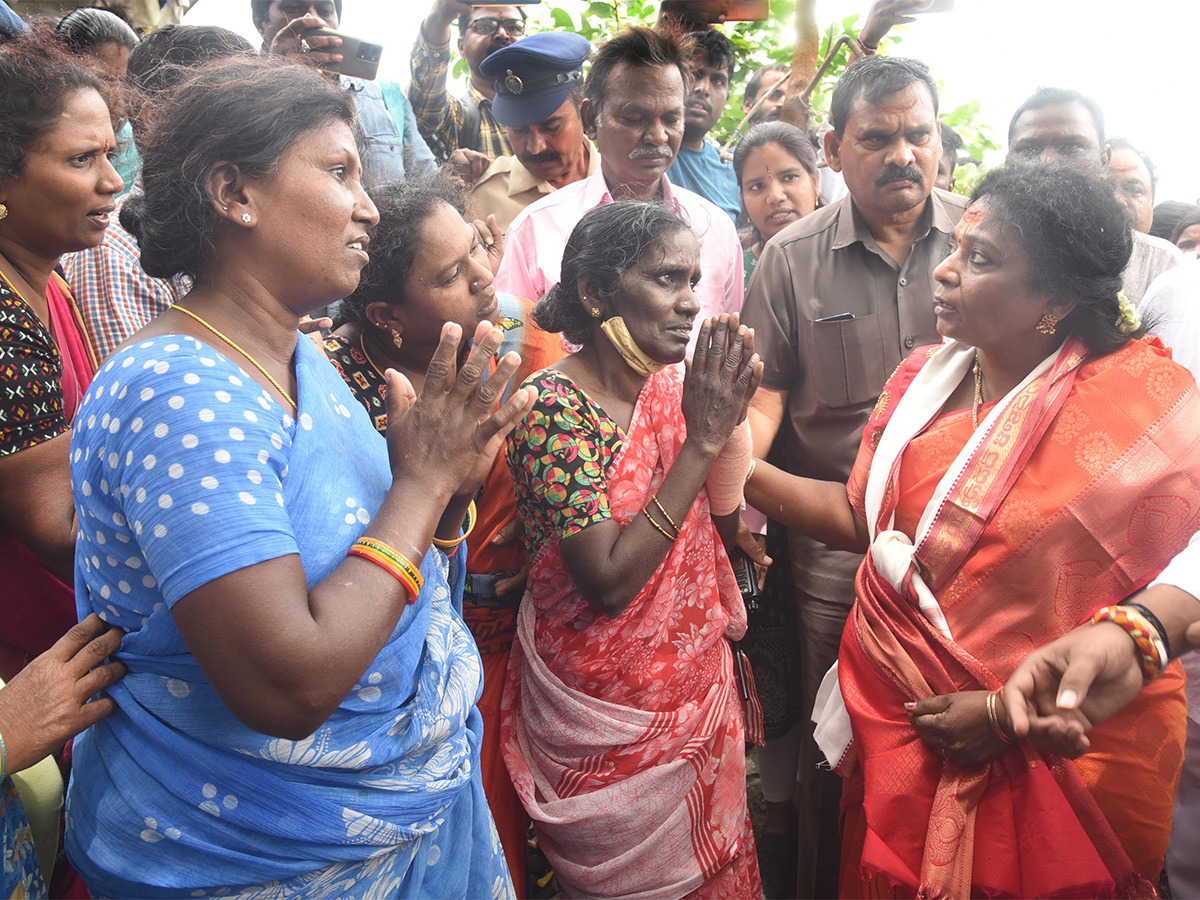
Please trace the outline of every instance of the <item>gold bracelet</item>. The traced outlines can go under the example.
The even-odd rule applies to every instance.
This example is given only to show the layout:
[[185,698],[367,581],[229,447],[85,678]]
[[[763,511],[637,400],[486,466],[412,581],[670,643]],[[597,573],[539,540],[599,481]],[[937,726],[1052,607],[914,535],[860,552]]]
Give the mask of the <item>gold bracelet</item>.
[[458,537],[454,539],[444,540],[434,537],[432,543],[440,549],[452,549],[457,547],[470,536],[473,530],[477,521],[477,507],[473,499],[468,506],[463,533]]
[[744,483],[746,486],[754,473],[758,461],[756,457],[752,457],[748,469]]
[[643,507],[642,512],[654,527],[657,530],[666,538],[673,543],[676,539],[669,534],[662,526],[653,519],[649,512],[647,507]]
[[676,538],[679,534],[679,527],[662,505],[656,495],[652,495],[652,500],[670,525],[672,529],[676,532]]
[[1001,690],[997,689],[988,694],[985,703],[989,723],[993,731],[1003,744],[1012,744],[1016,737],[1009,736],[1004,730],[999,717],[999,708]]

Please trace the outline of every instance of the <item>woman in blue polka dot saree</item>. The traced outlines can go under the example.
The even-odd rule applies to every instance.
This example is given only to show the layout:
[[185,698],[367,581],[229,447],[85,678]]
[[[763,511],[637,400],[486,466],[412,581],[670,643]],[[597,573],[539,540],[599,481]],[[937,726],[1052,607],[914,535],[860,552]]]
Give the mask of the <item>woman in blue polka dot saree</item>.
[[530,404],[524,391],[493,415],[496,393],[516,368],[515,354],[502,361],[498,380],[480,381],[501,334],[482,325],[461,372],[454,365],[462,329],[448,325],[420,397],[401,376],[389,375],[390,430],[384,442],[333,367],[297,328],[300,315],[351,292],[359,277],[377,212],[362,188],[349,108],[342,93],[299,66],[240,60],[202,71],[163,106],[144,147],[146,199],[131,202],[146,271],[187,271],[197,279],[193,293],[123,345],[98,372],[79,412],[70,457],[80,527],[76,561],[77,606],[127,630],[119,654],[130,675],[110,691],[118,712],[77,740],[68,807],[67,851],[95,897],[509,897],[513,890],[479,780],[479,656],[461,617],[464,548],[458,540],[469,498],[510,427]]

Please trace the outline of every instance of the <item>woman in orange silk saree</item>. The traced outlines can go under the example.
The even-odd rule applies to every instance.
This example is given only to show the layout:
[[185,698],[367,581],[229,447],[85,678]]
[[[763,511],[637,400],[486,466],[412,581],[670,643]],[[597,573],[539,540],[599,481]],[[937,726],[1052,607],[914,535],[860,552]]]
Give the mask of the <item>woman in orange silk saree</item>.
[[1009,166],[988,175],[955,232],[955,249],[936,271],[935,311],[945,344],[915,351],[890,378],[868,423],[848,487],[793,478],[759,463],[747,486],[748,501],[789,491],[795,503],[776,502],[787,525],[809,528],[818,539],[869,550],[856,580],[856,601],[842,638],[839,657],[816,698],[817,742],[844,779],[842,897],[1153,897],[1162,867],[1185,736],[1184,677],[1175,662],[1119,714],[1090,732],[1092,751],[1077,761],[1065,759],[1005,734],[1006,715],[991,723],[986,699],[1030,652],[1071,630],[1101,605],[1118,604],[1150,582],[1200,526],[1200,395],[1192,378],[1157,341],[1141,338],[1136,315],[1119,291],[1131,238],[1109,188],[1077,171]]
[[[936,399],[915,402],[935,379],[934,366],[969,365],[970,350],[953,343],[912,355],[890,381],[866,431],[849,490],[855,509],[873,526],[873,547],[858,575],[855,606],[843,637],[837,673],[853,732],[843,804],[843,896],[940,896],[945,897],[1152,896],[1165,853],[1185,733],[1184,678],[1177,662],[1119,715],[1092,730],[1093,750],[1076,762],[1050,756],[1021,741],[980,768],[954,765],[921,740],[903,705],[927,696],[997,689],[1029,651],[1071,630],[1100,605],[1119,602],[1148,583],[1188,540],[1200,511],[1200,435],[1194,425],[1200,404],[1194,383],[1158,344],[1140,339],[1107,356],[1090,360],[1077,339],[1071,339],[1051,364],[1007,402],[994,403],[972,441],[970,409],[939,414]],[[882,571],[890,566],[890,530],[905,536],[919,573],[903,571],[898,591]],[[937,607],[925,610],[915,582],[923,582]],[[913,425],[932,409],[933,421]]]

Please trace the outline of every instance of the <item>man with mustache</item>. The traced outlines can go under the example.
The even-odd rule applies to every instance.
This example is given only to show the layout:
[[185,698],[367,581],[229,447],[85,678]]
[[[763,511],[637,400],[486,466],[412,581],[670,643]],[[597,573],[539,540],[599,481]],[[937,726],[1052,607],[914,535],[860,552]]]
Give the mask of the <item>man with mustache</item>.
[[734,45],[724,34],[714,28],[695,32],[692,36],[696,46],[696,54],[693,60],[693,80],[685,111],[684,135],[678,156],[668,173],[673,183],[699,194],[726,211],[735,223],[741,210],[737,180],[731,162],[724,160],[716,147],[704,139],[722,116],[728,101],[735,58]]
[[677,154],[683,137],[693,46],[692,39],[637,26],[625,30],[596,49],[586,81],[581,113],[585,133],[594,141],[601,157],[600,169],[587,178],[557,190],[520,212],[507,231],[504,257],[494,280],[497,290],[530,300],[540,299],[559,279],[561,261],[569,234],[585,212],[599,205],[621,199],[663,202],[687,221],[701,244],[701,278],[694,290],[699,303],[692,340],[705,317],[740,311],[743,298],[743,258],[734,227],[728,215],[703,197],[673,185],[666,174]]
[[483,219],[495,214],[498,228],[504,233],[521,210],[556,190],[593,174],[599,167],[599,156],[583,132],[580,108],[583,92],[582,67],[591,50],[588,40],[577,34],[566,32],[547,32],[530,36],[489,56],[480,67],[483,73],[494,79],[493,113],[506,128],[514,155],[497,158],[476,182],[469,196],[467,219]]
[[[526,14],[520,6],[476,6],[460,0],[434,0],[432,10],[422,23],[410,57],[411,81],[408,92],[421,133],[441,159],[447,159],[459,149],[482,153],[490,160],[513,154],[513,150],[505,129],[491,110],[495,92],[492,79],[480,71],[480,65],[489,55],[521,38],[525,32]],[[467,98],[461,99],[450,95],[447,89],[450,55],[451,25],[458,22],[458,53],[467,61],[470,73]]]
[[[782,426],[785,430],[785,466],[796,475],[845,483],[855,460],[863,430],[888,376],[915,347],[939,342],[933,306],[933,269],[949,254],[949,238],[968,204],[966,198],[933,189],[941,151],[936,86],[923,63],[898,57],[870,56],[851,64],[834,88],[825,151],[829,167],[843,175],[849,195],[787,227],[767,243],[755,268],[742,320],[756,329],[756,347],[765,362],[764,376],[749,413],[756,457],[765,457]],[[809,719],[821,680],[836,659],[843,626],[854,599],[853,579],[862,556],[830,549],[797,533],[789,533],[789,555],[801,641],[801,692],[805,719],[802,726],[798,897],[837,897],[840,779],[828,769],[817,769],[820,758]]]

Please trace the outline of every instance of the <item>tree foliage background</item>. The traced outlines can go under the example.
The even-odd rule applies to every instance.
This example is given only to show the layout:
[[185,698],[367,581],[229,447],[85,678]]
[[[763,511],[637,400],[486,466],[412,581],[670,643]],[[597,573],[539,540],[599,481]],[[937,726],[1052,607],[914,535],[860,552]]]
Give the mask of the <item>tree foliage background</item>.
[[[791,64],[795,35],[794,27],[796,0],[770,0],[770,17],[767,21],[726,23],[721,28],[738,50],[728,106],[709,136],[722,144],[743,118],[741,99],[746,80],[760,67],[773,63]],[[543,26],[578,33],[594,44],[605,40],[626,24],[653,26],[659,6],[654,0],[605,0],[549,3],[536,14]],[[979,102],[974,101],[949,110],[940,110],[940,118],[964,138],[963,154],[980,162],[985,151],[999,149],[990,128],[978,122]],[[851,60],[848,48],[843,45],[811,99],[812,106],[821,120],[826,116],[833,85]],[[859,15],[852,15],[840,21],[829,23],[822,34],[819,57],[824,60],[830,46],[843,35],[857,36]],[[958,167],[956,191],[969,194],[982,173],[977,165]],[[905,31],[904,27],[893,29],[883,43],[886,52],[897,53]],[[464,77],[466,70],[465,61],[458,59],[454,75]],[[548,13],[552,24],[544,22]]]

